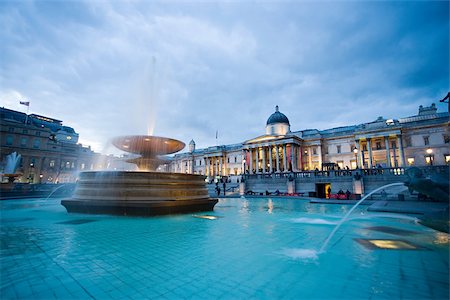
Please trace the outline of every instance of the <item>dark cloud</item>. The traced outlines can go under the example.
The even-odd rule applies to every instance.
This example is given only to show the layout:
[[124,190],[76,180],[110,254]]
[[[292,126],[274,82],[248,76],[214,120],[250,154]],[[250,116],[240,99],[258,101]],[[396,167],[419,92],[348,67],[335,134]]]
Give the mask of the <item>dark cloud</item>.
[[[146,133],[148,127],[154,127],[154,134],[172,136],[187,142],[193,137],[200,148],[216,144],[215,133],[219,129],[219,143],[237,143],[263,133],[266,120],[276,105],[290,118],[292,130],[317,128],[321,129],[370,121],[379,116],[400,117],[415,114],[419,104],[427,105],[438,100],[448,91],[449,73],[449,2],[303,2],[265,3],[254,5],[231,2],[209,3],[188,3],[66,2],[2,2],[0,12],[2,52],[2,105],[12,105],[18,96],[31,99],[33,112],[53,116],[76,128],[84,142],[100,145],[116,134]],[[442,111],[446,105],[437,104]]]

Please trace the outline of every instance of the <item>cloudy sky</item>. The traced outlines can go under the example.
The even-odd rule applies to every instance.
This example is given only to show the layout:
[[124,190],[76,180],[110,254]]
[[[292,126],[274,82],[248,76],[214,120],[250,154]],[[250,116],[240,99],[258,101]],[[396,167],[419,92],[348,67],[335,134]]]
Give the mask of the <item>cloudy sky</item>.
[[65,125],[74,127],[79,134],[81,143],[93,146],[95,150],[109,152],[108,139],[116,135],[150,133],[179,139],[187,143],[193,138],[199,147],[215,145],[217,129],[219,133],[218,144],[238,143],[264,133],[265,123],[276,105],[289,117],[292,131],[312,128],[323,129],[372,121],[378,117],[397,118],[416,114],[419,105],[437,104],[440,111],[446,111],[446,105],[437,103],[449,90],[449,2],[323,2],[287,1],[244,4],[233,1],[171,1],[164,3],[129,1],[11,1],[0,1],[0,8],[0,106],[25,111],[26,107],[18,105],[19,100],[31,101],[30,112],[63,120]]

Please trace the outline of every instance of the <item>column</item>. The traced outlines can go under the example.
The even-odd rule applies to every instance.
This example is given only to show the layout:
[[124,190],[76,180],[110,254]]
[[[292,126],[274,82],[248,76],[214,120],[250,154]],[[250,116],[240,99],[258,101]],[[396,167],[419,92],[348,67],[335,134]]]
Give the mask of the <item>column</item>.
[[279,150],[278,145],[275,145],[276,149],[276,172],[280,172],[280,163]]
[[294,155],[294,144],[291,144],[291,164],[292,168],[291,171],[293,172],[297,171],[295,170]]
[[214,177],[218,175],[218,161],[217,157],[214,157]]
[[219,159],[219,170],[218,175],[221,176],[222,176],[223,172],[223,156],[220,156]]
[[269,149],[269,172],[271,173],[273,172],[272,159],[272,147],[270,144]]
[[369,159],[369,168],[372,168],[373,167],[372,152],[371,145],[371,141],[370,143],[371,139],[369,137],[367,140],[367,144]]
[[308,147],[308,170],[312,170],[312,147],[310,147],[312,146]]
[[398,141],[399,155],[400,164],[399,165],[400,167],[404,167],[405,165],[404,151],[403,146],[401,135],[398,135],[397,137]]
[[255,166],[256,173],[259,173],[259,149],[258,147],[254,150],[256,150],[255,157],[255,158],[256,168]]
[[355,140],[355,148],[358,150],[355,156],[356,156],[356,167],[358,168],[362,168],[361,159],[361,153],[360,140]]
[[207,158],[204,158],[205,170],[205,176],[209,176],[208,167],[208,162]]
[[360,165],[360,168],[364,168],[365,167],[364,156],[363,150],[360,139],[358,142],[359,149],[358,156],[358,157]]
[[283,164],[284,172],[287,172],[287,157],[286,144],[283,144]]
[[252,151],[253,152],[251,148],[249,150],[249,174],[252,174],[253,168],[253,158],[252,155],[253,157],[252,153],[253,155]]
[[391,168],[391,160],[389,144],[389,137],[387,136],[384,137],[386,149],[386,155],[387,167],[390,168]]
[[262,150],[262,172],[265,173],[266,173],[266,157],[265,148],[263,145]]
[[322,161],[322,156],[321,145],[322,144],[318,145],[318,153],[317,151],[319,160],[318,162],[319,166],[318,165],[319,170],[321,170],[323,159]]

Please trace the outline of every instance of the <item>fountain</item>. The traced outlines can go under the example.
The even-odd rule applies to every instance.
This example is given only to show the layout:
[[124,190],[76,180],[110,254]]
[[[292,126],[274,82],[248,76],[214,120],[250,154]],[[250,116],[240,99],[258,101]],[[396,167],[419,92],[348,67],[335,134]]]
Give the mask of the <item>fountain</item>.
[[21,155],[16,152],[14,152],[6,156],[6,163],[2,176],[8,178],[8,183],[13,183],[14,181],[21,174],[17,174],[16,171],[21,159]]
[[115,138],[111,143],[123,151],[141,155],[139,157],[128,161],[136,164],[140,171],[90,171],[80,173],[79,179],[72,198],[60,201],[68,212],[82,213],[132,215],[139,215],[143,216],[191,212],[212,210],[218,200],[209,198],[204,176],[200,175],[156,172],[156,168],[167,160],[161,155],[176,153],[185,147],[184,143],[174,139],[152,136],[125,136]]

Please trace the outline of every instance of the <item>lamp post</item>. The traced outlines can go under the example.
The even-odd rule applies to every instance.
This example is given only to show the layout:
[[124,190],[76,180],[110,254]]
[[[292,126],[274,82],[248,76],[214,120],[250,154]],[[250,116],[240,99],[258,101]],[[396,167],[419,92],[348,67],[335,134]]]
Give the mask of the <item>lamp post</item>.
[[359,168],[358,167],[358,158],[357,160],[358,149],[355,147],[353,150],[353,151],[355,155],[355,163],[356,167],[355,169]]
[[433,150],[430,148],[429,147],[426,151],[427,155],[426,154],[426,159],[427,157],[429,161],[429,165],[433,165],[433,155],[432,157]]
[[242,162],[243,162],[243,170],[242,174],[244,175],[246,170],[246,162],[245,157]]

